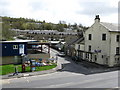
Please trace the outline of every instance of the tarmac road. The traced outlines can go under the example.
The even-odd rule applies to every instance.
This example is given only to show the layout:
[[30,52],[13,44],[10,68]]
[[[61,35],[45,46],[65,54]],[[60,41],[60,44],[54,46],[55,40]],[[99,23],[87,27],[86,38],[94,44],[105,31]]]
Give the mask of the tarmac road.
[[[2,83],[2,88],[118,88],[118,78],[120,81],[120,77],[118,77],[118,71],[114,71],[98,73],[89,73],[92,72],[88,69],[78,64],[77,64],[67,57],[58,57],[59,63],[60,61],[63,65],[63,70],[58,72],[42,75],[33,76],[27,77],[18,78],[8,79],[2,80],[3,84]],[[58,52],[54,50],[51,50],[51,56],[55,56]]]

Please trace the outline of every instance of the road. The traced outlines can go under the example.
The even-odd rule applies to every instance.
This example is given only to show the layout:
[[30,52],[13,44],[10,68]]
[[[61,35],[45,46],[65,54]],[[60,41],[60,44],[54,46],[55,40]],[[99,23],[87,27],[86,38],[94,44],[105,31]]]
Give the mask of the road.
[[[118,76],[118,71],[113,71],[109,72],[99,73],[90,74],[88,69],[87,69],[84,67],[77,64],[71,60],[67,57],[58,57],[58,59],[63,65],[63,70],[58,72],[47,74],[34,76],[18,78],[3,80],[1,81],[3,82],[2,87],[5,88],[117,88],[118,86],[118,78],[120,79]],[[57,51],[53,50],[51,52],[51,56],[55,56],[56,53],[58,53]]]

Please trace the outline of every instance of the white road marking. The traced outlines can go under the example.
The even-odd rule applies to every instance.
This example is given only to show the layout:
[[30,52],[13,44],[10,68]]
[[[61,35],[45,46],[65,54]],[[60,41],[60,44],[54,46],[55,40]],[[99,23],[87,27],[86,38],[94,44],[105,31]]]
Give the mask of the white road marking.
[[2,83],[0,84],[10,84],[10,80],[9,79],[7,80],[1,80]]
[[28,83],[31,81],[27,80]]

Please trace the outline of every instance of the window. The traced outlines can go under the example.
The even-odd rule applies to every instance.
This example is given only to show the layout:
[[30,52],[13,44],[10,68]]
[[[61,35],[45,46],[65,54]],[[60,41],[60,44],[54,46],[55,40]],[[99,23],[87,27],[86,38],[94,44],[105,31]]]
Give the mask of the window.
[[115,64],[119,64],[120,62],[120,58],[115,58]]
[[108,64],[108,58],[106,58],[106,64]]
[[92,34],[89,34],[88,39],[88,40],[92,40]]
[[102,40],[106,40],[106,34],[102,34]]
[[13,49],[18,49],[18,45],[13,45]]
[[89,59],[89,53],[86,53],[86,59]]
[[91,55],[91,61],[92,59],[92,53]]
[[88,51],[91,52],[91,45],[88,46]]
[[120,53],[120,47],[116,47],[116,55],[119,55]]
[[3,47],[6,48],[7,48],[7,46]]
[[86,60],[87,58],[87,52],[86,54]]
[[78,45],[78,50],[80,50],[80,45]]
[[116,42],[119,42],[120,40],[120,35],[116,35]]
[[97,55],[95,55],[95,63],[97,60]]
[[102,59],[104,57],[102,54]]

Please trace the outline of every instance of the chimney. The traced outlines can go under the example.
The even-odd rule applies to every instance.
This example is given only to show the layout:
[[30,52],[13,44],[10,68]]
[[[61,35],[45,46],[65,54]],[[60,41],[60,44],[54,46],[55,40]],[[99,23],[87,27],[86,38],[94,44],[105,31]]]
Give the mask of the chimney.
[[95,20],[95,22],[100,22],[100,20],[99,15],[96,15]]

